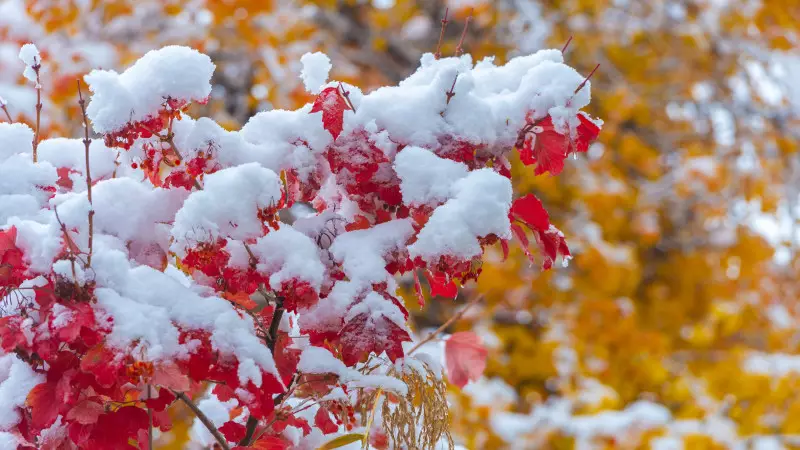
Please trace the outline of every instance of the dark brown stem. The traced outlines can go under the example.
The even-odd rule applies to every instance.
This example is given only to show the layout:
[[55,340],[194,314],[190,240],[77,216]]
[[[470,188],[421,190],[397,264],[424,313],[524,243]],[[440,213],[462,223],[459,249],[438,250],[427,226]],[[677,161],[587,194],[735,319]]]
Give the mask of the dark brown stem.
[[35,88],[37,93],[36,114],[35,133],[33,144],[33,162],[37,162],[37,155],[40,138],[40,126],[42,105],[41,96],[40,70],[41,66],[40,62],[34,61],[36,63],[32,67],[36,75],[36,84]]
[[[278,329],[284,313],[283,297],[277,295],[276,300],[276,307],[270,325],[267,338],[267,346],[274,355],[275,345],[276,347]],[[244,447],[250,445],[259,421],[256,417],[250,416],[247,421],[246,426],[246,436],[237,444]],[[285,393],[277,396],[274,400],[275,405],[280,404],[285,396]]]
[[470,11],[470,15],[467,18],[458,44],[456,48],[456,56],[461,56],[463,53],[463,48],[462,48],[465,37],[467,33],[470,22],[472,18],[472,11]]
[[189,407],[195,415],[214,437],[223,450],[230,450],[226,440],[221,434],[215,426],[208,418],[192,401],[185,393],[177,391],[172,392]]
[[90,167],[90,148],[91,140],[89,136],[88,118],[86,112],[85,101],[82,95],[80,80],[76,80],[79,96],[79,104],[81,108],[84,128],[84,137],[83,141],[85,149],[85,176],[87,188],[87,195],[90,206],[88,214],[88,246],[87,267],[91,266],[91,262],[93,251],[93,219],[95,212],[93,209],[92,190],[92,181]]
[[441,55],[441,47],[445,31],[448,21],[447,19],[449,11],[449,7],[447,7],[445,13],[444,17],[441,21],[441,25],[442,23],[439,39],[437,46],[437,50],[435,54],[435,59],[440,59]]
[[570,35],[569,39],[563,47],[561,51],[562,54],[565,53],[571,42],[574,36]]

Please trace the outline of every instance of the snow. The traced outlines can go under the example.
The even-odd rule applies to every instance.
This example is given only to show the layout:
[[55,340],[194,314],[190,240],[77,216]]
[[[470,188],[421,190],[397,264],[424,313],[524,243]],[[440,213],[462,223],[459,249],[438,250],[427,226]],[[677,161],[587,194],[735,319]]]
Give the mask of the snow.
[[401,381],[394,377],[382,375],[365,375],[354,369],[345,366],[343,362],[335,357],[326,349],[320,347],[308,346],[303,350],[297,367],[300,372],[311,374],[333,374],[338,376],[340,380],[355,388],[359,387],[380,388],[394,392],[401,395],[405,395],[407,391],[407,386]]
[[[192,291],[170,276],[147,266],[132,267],[127,258],[122,252],[112,250],[96,254],[94,267],[98,284],[105,287],[96,288],[98,305],[114,319],[113,328],[108,338],[109,344],[121,349],[126,349],[135,341],[136,347],[132,351],[154,361],[186,358],[190,349],[178,342],[179,326],[189,329],[210,330],[212,347],[224,354],[237,355],[240,364],[254,364],[267,373],[278,374],[270,351],[256,335],[254,324],[250,316],[241,316],[227,300],[215,297],[204,297]],[[255,380],[256,387],[261,384]]]
[[257,271],[270,274],[269,282],[271,287],[276,290],[281,288],[283,283],[294,279],[306,282],[318,292],[322,284],[325,268],[320,260],[316,244],[309,237],[289,226],[285,226],[280,229],[271,232],[257,240],[256,245],[251,248],[259,261]]
[[430,151],[419,147],[409,146],[402,150],[397,156],[394,163],[394,168],[401,180],[401,188],[404,204],[437,206],[453,196],[451,190],[455,182],[467,176],[469,170],[465,164],[438,157],[437,155]]
[[22,45],[19,53],[19,57],[26,66],[26,67],[23,73],[24,77],[30,81],[38,84],[36,69],[33,67],[41,65],[41,57],[35,44],[29,43]]
[[201,242],[211,242],[218,237],[228,237],[239,240],[258,237],[262,231],[262,224],[257,215],[260,209],[277,208],[282,198],[282,184],[279,177],[274,172],[255,163],[248,163],[218,171],[206,177],[203,190],[191,193],[175,216],[175,222],[171,232],[174,239],[171,249],[180,255],[187,248]]
[[[224,402],[220,401],[216,396],[210,394],[197,402],[197,406],[212,423],[218,428],[230,420],[230,411],[237,406],[237,402],[234,398]],[[190,431],[190,437],[192,441],[202,444],[204,446],[213,446],[217,442],[203,423],[199,419],[195,418]]]
[[9,430],[21,420],[19,409],[24,406],[29,393],[36,385],[45,381],[45,377],[41,374],[34,372],[27,363],[23,362],[14,354],[0,355],[0,430]]
[[0,158],[4,159],[16,154],[28,154],[32,153],[32,144],[34,137],[34,133],[32,129],[26,125],[21,123],[10,123],[2,122],[0,125]]
[[321,91],[321,87],[325,84],[328,78],[332,65],[329,57],[323,53],[319,52],[307,53],[301,57],[302,70],[300,75],[306,90],[311,93],[317,94]]
[[478,238],[494,234],[503,239],[510,239],[510,223],[508,217],[512,195],[510,180],[489,169],[480,169],[471,172],[465,177],[455,182],[451,188],[452,198],[434,210],[433,214],[417,236],[417,241],[408,247],[411,257],[420,257],[425,261],[435,263],[441,255],[450,255],[462,258],[470,258],[481,254],[482,249]]
[[[39,160],[48,162],[57,168],[67,168],[71,170],[70,177],[73,183],[73,191],[81,192],[86,189],[85,176],[85,146],[82,139],[51,138],[42,140],[39,144],[37,150]],[[115,161],[116,153],[105,146],[102,140],[93,140],[90,145],[89,154],[89,161],[92,178],[95,182],[104,178],[110,178],[116,167]]]
[[336,260],[340,262],[345,273],[352,282],[361,283],[365,286],[383,282],[389,282],[390,275],[385,269],[386,262],[385,257],[392,251],[402,248],[412,235],[414,230],[410,221],[406,219],[398,219],[381,224],[369,229],[352,231],[339,235],[334,241],[330,249],[331,253]]
[[180,46],[168,46],[147,53],[121,74],[111,70],[93,70],[83,78],[93,94],[87,108],[87,114],[96,132],[103,133],[117,131],[130,121],[140,121],[157,114],[166,98],[190,101],[204,101],[211,92],[210,80],[215,68],[209,57],[193,49]]

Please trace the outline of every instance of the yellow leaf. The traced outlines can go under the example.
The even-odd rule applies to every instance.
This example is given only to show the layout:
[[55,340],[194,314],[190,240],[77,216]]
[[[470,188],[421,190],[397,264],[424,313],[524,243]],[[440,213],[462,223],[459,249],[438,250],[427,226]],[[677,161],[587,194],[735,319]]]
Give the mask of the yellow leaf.
[[345,435],[340,436],[330,441],[318,448],[318,450],[330,450],[342,447],[349,444],[362,440],[364,437],[364,433],[350,433]]

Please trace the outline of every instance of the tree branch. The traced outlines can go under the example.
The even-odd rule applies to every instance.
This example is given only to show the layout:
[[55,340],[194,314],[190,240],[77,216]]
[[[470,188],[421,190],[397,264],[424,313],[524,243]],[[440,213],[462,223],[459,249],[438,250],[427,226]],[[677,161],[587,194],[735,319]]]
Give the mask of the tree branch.
[[173,393],[189,407],[197,417],[214,437],[222,448],[224,450],[231,450],[225,438],[221,434],[215,426],[208,418],[192,401],[185,393],[173,390]]

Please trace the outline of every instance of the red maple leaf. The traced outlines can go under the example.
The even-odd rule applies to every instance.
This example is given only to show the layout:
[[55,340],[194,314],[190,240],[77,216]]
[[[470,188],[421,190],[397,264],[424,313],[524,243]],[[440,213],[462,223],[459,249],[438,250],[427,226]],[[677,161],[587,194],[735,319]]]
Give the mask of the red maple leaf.
[[388,318],[384,314],[371,315],[365,312],[357,315],[348,321],[338,334],[338,340],[342,347],[342,355],[345,365],[352,366],[364,359],[372,352],[379,354],[384,350],[392,361],[404,356],[402,342],[412,340],[407,332]]
[[511,220],[518,220],[524,223],[533,230],[546,231],[550,226],[549,215],[538,198],[534,194],[529,194],[515,200],[512,204],[509,215]]
[[113,450],[118,449],[130,449],[129,439],[137,439],[138,431],[147,429],[149,422],[148,416],[144,409],[131,406],[120,408],[113,412],[109,412],[100,416],[96,424],[91,427],[91,432],[85,446],[80,446],[80,448],[92,448]]
[[321,406],[315,415],[314,422],[315,426],[323,432],[323,434],[329,434],[338,431],[339,427],[333,421],[330,416],[330,412],[325,408]]
[[449,337],[445,342],[445,361],[449,380],[453,384],[462,389],[469,381],[475,381],[481,376],[486,367],[486,362],[488,353],[482,342],[481,338],[472,332],[458,332]]
[[511,228],[513,234],[519,240],[523,250],[531,262],[536,263],[528,248],[530,242],[520,224],[512,223],[516,220],[523,223],[530,228],[533,232],[544,258],[543,265],[544,270],[549,270],[559,255],[563,258],[570,256],[569,249],[562,233],[549,222],[549,215],[543,207],[541,201],[531,193],[514,201],[509,213],[509,218],[512,222]]
[[274,421],[272,425],[272,430],[278,433],[282,433],[289,426],[302,430],[304,435],[308,435],[311,431],[311,428],[307,420],[301,417],[296,416],[293,414],[289,414]]
[[345,99],[340,93],[338,87],[330,87],[323,90],[316,98],[311,109],[310,113],[322,112],[322,117],[323,127],[330,132],[334,139],[337,139],[343,129],[343,123],[344,111],[350,109]]
[[30,408],[31,416],[31,424],[34,429],[42,430],[50,426],[58,417],[61,404],[57,399],[56,391],[57,387],[56,383],[46,382],[37,385],[29,392],[26,401],[26,405]]
[[447,277],[445,274],[437,272],[426,271],[425,274],[431,289],[431,297],[440,296],[447,298],[454,299],[458,296],[458,288],[455,282]]
[[543,270],[549,270],[559,255],[563,258],[569,258],[571,255],[563,235],[560,230],[551,225],[549,229],[545,231],[535,233],[539,245],[544,257]]
[[556,131],[552,119],[549,115],[533,123],[532,130],[524,136],[524,142],[520,151],[520,159],[526,165],[536,164],[535,174],[539,175],[549,171],[553,175],[557,175],[563,170],[564,161],[571,152],[585,152],[592,141],[597,138],[600,128],[581,112],[578,116],[580,123],[575,131],[575,137],[573,141],[568,132],[566,135]]
[[24,262],[23,253],[16,245],[17,230],[13,226],[4,231],[0,231],[0,288],[10,286],[16,286],[24,280],[23,274],[27,268]]
[[242,440],[245,436],[246,432],[246,427],[239,423],[233,421],[229,421],[220,426],[219,430],[225,437],[229,442],[238,442]]
[[176,398],[176,397],[171,390],[164,388],[157,389],[157,393],[155,388],[151,388],[152,394],[155,394],[154,398],[150,398],[144,401],[147,407],[156,411],[164,411]]

